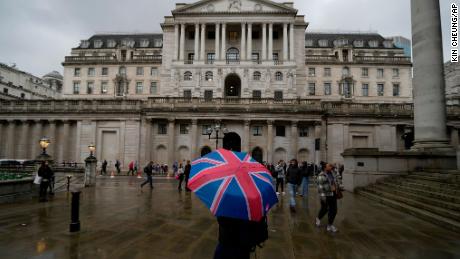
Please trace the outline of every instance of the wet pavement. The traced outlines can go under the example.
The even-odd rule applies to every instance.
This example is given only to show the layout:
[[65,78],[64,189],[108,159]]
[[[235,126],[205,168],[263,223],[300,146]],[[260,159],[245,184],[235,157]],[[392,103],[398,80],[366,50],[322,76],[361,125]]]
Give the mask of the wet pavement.
[[[177,191],[175,179],[154,179],[155,187],[151,192],[147,185],[142,192],[137,185],[143,180],[135,177],[118,177],[114,179],[106,178],[97,178],[97,188],[87,188],[83,190],[80,209],[81,231],[77,233],[69,233],[70,213],[70,196],[66,193],[59,193],[49,203],[28,202],[0,205],[0,258],[203,258],[212,258],[216,243],[218,230],[216,221],[209,211],[193,194]],[[297,213],[293,214],[289,212],[287,194],[280,199],[280,203],[271,210],[269,218],[269,238],[264,248],[257,250],[257,258],[277,259],[284,258],[428,258],[460,258],[460,234],[442,228],[350,193],[345,193],[344,199],[339,202],[339,212],[335,224],[341,232],[334,234],[327,233],[324,228],[316,228],[313,224],[319,205],[315,189],[311,189],[309,199],[297,198]]]

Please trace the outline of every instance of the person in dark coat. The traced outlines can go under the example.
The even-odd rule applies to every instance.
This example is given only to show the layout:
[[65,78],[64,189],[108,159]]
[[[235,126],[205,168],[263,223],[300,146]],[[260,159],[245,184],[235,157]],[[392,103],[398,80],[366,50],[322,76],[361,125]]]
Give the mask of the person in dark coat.
[[146,174],[147,178],[140,186],[141,190],[143,186],[148,183],[150,184],[150,188],[152,189],[154,188],[153,185],[152,173],[153,169],[153,161],[150,161],[144,168],[144,173]]
[[191,191],[188,187],[188,183],[190,175],[191,169],[191,165],[190,160],[187,160],[187,164],[185,166],[184,171],[185,183],[186,187],[186,191],[190,192]]
[[47,190],[50,183],[54,174],[49,165],[47,161],[43,161],[39,169],[38,170],[38,176],[42,177],[41,184],[40,182],[39,200],[40,202],[44,202],[48,201],[47,196]]
[[121,167],[121,165],[118,159],[117,158],[115,165],[117,172],[118,176],[121,172],[120,165]]
[[301,179],[301,172],[298,166],[298,163],[296,159],[292,159],[286,173],[286,179],[290,196],[290,208],[291,212],[295,212],[295,208],[296,204],[295,199],[297,187],[300,183]]
[[102,170],[101,174],[104,175],[108,174],[107,173],[107,166],[108,164],[106,160],[104,160],[102,164]]
[[300,196],[303,197],[308,195],[309,179],[309,178],[312,174],[312,167],[304,161],[302,164],[300,168],[301,174],[301,191]]

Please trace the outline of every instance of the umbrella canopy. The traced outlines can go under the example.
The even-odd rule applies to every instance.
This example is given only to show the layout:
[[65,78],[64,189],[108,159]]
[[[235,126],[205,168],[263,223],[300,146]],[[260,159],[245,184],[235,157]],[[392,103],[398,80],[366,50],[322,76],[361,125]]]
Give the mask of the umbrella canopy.
[[253,221],[259,221],[278,200],[272,182],[272,178],[268,170],[246,153],[242,152],[234,152],[223,149],[219,149],[193,161],[188,186],[205,204],[215,216],[221,216],[248,220]]

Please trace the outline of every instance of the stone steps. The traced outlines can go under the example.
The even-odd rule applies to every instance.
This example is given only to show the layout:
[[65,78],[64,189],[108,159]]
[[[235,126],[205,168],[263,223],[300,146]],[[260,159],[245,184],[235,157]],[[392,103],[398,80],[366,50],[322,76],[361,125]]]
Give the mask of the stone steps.
[[364,189],[357,192],[361,195],[385,205],[404,212],[427,221],[453,231],[460,231],[460,224],[459,222],[430,212],[425,210],[421,209],[390,199],[376,195]]
[[414,173],[404,176],[387,178],[373,185],[357,190],[357,193],[382,203],[426,220],[453,230],[460,230],[460,173],[457,171],[444,172],[434,171],[432,172],[422,172]]
[[460,204],[460,197],[454,194],[446,193],[441,191],[437,188],[427,189],[426,186],[420,185],[415,185],[405,184],[407,185],[393,183],[393,182],[388,181],[386,182],[382,182],[382,185],[388,186],[394,188],[398,188],[405,191],[410,193],[423,195],[427,197],[434,198]]

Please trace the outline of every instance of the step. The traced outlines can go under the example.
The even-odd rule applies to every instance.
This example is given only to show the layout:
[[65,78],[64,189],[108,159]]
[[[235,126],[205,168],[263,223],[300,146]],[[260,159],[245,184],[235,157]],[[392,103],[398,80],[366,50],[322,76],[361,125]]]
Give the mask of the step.
[[415,194],[404,190],[382,185],[374,185],[373,188],[403,197],[410,199],[427,204],[438,207],[455,211],[460,212],[460,203],[449,202],[441,199],[432,198],[419,193]]
[[447,194],[456,196],[460,196],[460,189],[442,188],[424,184],[423,183],[411,182],[404,181],[400,182],[393,181],[392,183],[399,184],[397,185],[405,186],[413,188],[423,189],[428,191],[441,192]]
[[460,212],[455,211],[435,206],[421,202],[408,198],[399,196],[389,192],[376,189],[374,189],[371,187],[366,189],[366,191],[368,191],[386,198],[407,204],[407,205],[415,207],[421,209],[426,210],[434,214],[440,215],[456,220],[460,219]]
[[387,181],[391,181],[401,183],[412,183],[427,186],[441,190],[456,191],[460,191],[460,186],[458,185],[433,181],[419,179],[415,179],[403,177],[399,178],[395,178],[385,180]]
[[456,195],[454,195],[448,194],[439,189],[434,190],[430,190],[423,187],[425,186],[416,186],[404,185],[391,182],[383,182],[380,184],[394,188],[399,189],[408,192],[416,194],[424,195],[428,197],[439,199],[450,202],[452,202],[460,204],[460,197]]
[[421,175],[411,174],[406,176],[405,176],[402,178],[411,179],[416,179],[429,181],[445,183],[452,184],[460,186],[460,182],[455,178],[450,175],[446,176],[429,176]]
[[363,196],[395,209],[402,211],[419,218],[440,226],[444,228],[449,229],[456,232],[460,230],[460,222],[423,210],[400,202],[394,200],[379,196],[365,190],[359,190],[358,193]]

